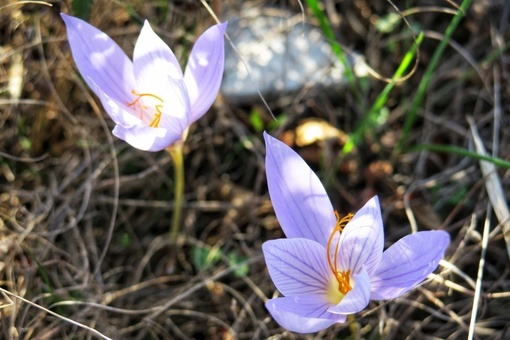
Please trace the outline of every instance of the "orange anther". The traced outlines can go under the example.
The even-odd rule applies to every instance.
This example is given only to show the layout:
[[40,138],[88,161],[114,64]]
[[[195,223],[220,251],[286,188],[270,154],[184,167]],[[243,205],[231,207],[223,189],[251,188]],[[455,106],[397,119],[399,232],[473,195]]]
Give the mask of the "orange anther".
[[337,263],[339,248],[339,242],[340,238],[338,238],[337,245],[336,243],[332,261],[331,254],[331,243],[334,237],[337,232],[341,234],[345,227],[354,216],[351,212],[342,218],[341,219],[339,214],[336,210],[334,211],[337,221],[335,227],[332,232],[328,240],[326,249],[327,253],[328,264],[338,283],[338,288],[341,293],[345,294],[353,288],[350,285],[349,279],[350,275],[350,270],[346,271],[339,272]]
[[151,127],[159,127],[162,112],[161,111],[163,107],[164,102],[162,98],[156,95],[149,93],[138,93],[134,90],[132,90],[132,94],[136,96],[136,99],[131,102],[127,103],[127,106],[132,107],[135,111],[140,113],[140,119],[143,121],[144,114],[147,113],[148,106],[142,104],[139,100],[143,97],[149,97],[155,99],[161,103],[154,106],[155,113],[153,118],[149,125]]

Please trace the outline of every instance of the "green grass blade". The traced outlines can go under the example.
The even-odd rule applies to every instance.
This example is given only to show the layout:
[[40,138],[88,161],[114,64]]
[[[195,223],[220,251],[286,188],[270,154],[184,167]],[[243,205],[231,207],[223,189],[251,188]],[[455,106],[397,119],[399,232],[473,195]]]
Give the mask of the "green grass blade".
[[54,297],[54,291],[53,286],[49,277],[43,266],[41,264],[29,248],[25,247],[31,259],[34,261],[43,281],[47,286],[48,289],[51,294],[52,297]]
[[395,150],[398,154],[402,151],[403,145],[406,141],[416,118],[418,109],[423,101],[433,74],[445,49],[449,42],[453,33],[457,27],[473,0],[464,0],[460,6],[460,8],[457,13],[452,19],[445,32],[444,37],[439,44],[432,57],[418,88],[417,93],[405,121],[401,138]]
[[326,38],[330,44],[333,52],[342,64],[345,70],[345,74],[350,85],[356,92],[358,99],[361,99],[357,87],[355,76],[351,67],[348,62],[345,54],[340,44],[336,40],[335,34],[324,13],[320,7],[318,0],[306,0],[307,4],[318,21],[322,31]]
[[366,130],[372,128],[376,121],[380,111],[386,103],[392,90],[397,82],[405,73],[409,69],[416,54],[418,48],[424,37],[423,33],[420,33],[412,47],[407,51],[398,68],[392,78],[392,81],[385,86],[383,90],[379,95],[375,102],[358,126],[353,134],[349,138],[342,150],[342,153],[349,154],[361,138]]
[[510,169],[510,162],[500,158],[496,157],[482,155],[468,150],[460,147],[449,145],[443,145],[421,144],[416,146],[409,149],[409,152],[416,152],[424,150],[454,154],[471,158],[473,159],[486,161],[494,164],[494,165],[509,169]]

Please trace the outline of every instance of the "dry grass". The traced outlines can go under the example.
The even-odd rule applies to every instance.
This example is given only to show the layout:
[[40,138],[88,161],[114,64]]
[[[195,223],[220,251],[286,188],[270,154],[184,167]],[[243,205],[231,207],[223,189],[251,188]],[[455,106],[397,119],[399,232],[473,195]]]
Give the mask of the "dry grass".
[[[113,339],[218,339],[307,338],[281,330],[264,308],[265,300],[276,295],[260,251],[263,241],[283,236],[270,204],[265,183],[263,142],[246,117],[251,110],[258,110],[267,124],[271,120],[261,102],[238,108],[219,99],[211,111],[192,127],[185,149],[186,174],[183,246],[170,245],[167,236],[172,208],[172,163],[166,153],[144,153],[111,136],[112,123],[77,73],[69,51],[60,11],[70,13],[70,1],[61,1],[50,7],[34,4],[10,6],[0,9],[0,286],[0,337],[7,339],[35,339],[92,338],[100,334]],[[408,216],[415,220],[418,229],[446,229],[453,238],[444,263],[428,282],[397,300],[372,304],[357,317],[364,339],[456,339],[468,336],[474,301],[479,301],[473,332],[478,339],[502,339],[510,337],[510,264],[499,222],[488,205],[489,199],[478,161],[449,154],[431,152],[392,154],[408,108],[423,72],[452,14],[422,8],[410,18],[427,32],[417,73],[393,92],[387,106],[389,118],[365,139],[365,143],[335,169],[338,145],[327,143],[297,149],[322,174],[335,173],[328,187],[334,204],[342,212],[357,210],[367,198],[377,193],[382,200],[388,245],[410,232]],[[510,61],[505,44],[510,40],[509,3],[502,1],[475,1],[438,67],[408,145],[423,143],[446,144],[469,148],[473,140],[466,117],[471,116],[489,153],[496,150],[499,157],[509,159]],[[199,1],[172,1],[167,15],[153,2],[126,0],[114,2],[95,0],[90,22],[112,36],[127,51],[131,51],[141,26],[138,18],[148,18],[178,55],[186,54],[191,41],[214,21]],[[396,32],[383,35],[375,30],[374,20],[393,11],[386,1],[326,1],[329,17],[341,41],[364,54],[370,66],[385,76],[391,76],[409,42]],[[313,89],[305,89],[295,101],[277,100],[270,104],[276,114],[285,113],[288,120],[272,133],[292,143],[295,129],[306,117],[317,117],[349,133],[363,113],[348,90],[337,98],[317,96]],[[198,267],[192,254],[202,248],[222,249],[220,259],[207,268]],[[349,337],[349,326],[342,323],[316,335],[326,339]],[[212,7],[223,21],[240,3],[211,1]],[[385,84],[371,79],[363,96],[370,104]],[[508,199],[510,179],[508,170],[497,168],[505,203]],[[281,5],[300,11],[297,2],[253,0],[250,6]],[[248,275],[237,274],[232,255],[247,261]],[[431,5],[428,1],[395,2],[400,9]],[[486,244],[482,279],[477,278],[484,236]],[[435,6],[452,10],[449,2],[433,2]],[[478,281],[481,294],[474,292]]]

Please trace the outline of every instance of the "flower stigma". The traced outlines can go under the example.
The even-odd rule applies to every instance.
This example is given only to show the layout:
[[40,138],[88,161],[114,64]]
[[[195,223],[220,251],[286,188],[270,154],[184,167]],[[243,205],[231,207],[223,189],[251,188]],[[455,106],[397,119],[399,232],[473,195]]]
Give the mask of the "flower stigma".
[[351,290],[350,277],[351,270],[343,271],[338,271],[338,257],[340,236],[339,238],[338,236],[333,255],[331,250],[333,238],[335,237],[336,233],[341,234],[345,227],[351,220],[355,214],[350,213],[342,218],[336,210],[334,212],[337,220],[336,224],[328,240],[326,249],[327,253],[328,264],[336,280],[330,283],[327,293],[327,297],[330,302],[334,304],[338,304],[345,294]]
[[153,99],[157,102],[154,106],[155,113],[153,118],[148,127],[158,128],[159,126],[161,118],[163,105],[164,102],[162,98],[156,95],[149,93],[137,93],[134,89],[131,93],[137,97],[133,102],[127,103],[127,106],[132,107],[136,113],[140,113],[140,118],[143,122],[143,118],[150,106],[145,105],[141,102],[142,97],[148,97]]

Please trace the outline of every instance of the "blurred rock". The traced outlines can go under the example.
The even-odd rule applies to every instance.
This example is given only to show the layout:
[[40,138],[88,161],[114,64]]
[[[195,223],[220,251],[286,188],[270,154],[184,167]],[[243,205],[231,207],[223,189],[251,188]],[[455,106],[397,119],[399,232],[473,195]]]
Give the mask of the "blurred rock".
[[[249,103],[258,99],[257,89],[267,99],[273,99],[279,96],[296,92],[307,86],[313,87],[318,86],[320,90],[326,90],[332,93],[344,87],[347,82],[343,66],[333,52],[330,45],[324,38],[320,29],[303,21],[301,13],[295,14],[288,11],[272,8],[252,8],[241,11],[240,17],[232,17],[229,21],[227,32],[239,54],[239,56],[229,43],[226,44],[226,51],[225,72],[221,90],[225,99],[232,103]],[[345,53],[349,62],[353,67],[356,76],[366,76],[366,70],[363,57],[356,53]]]

